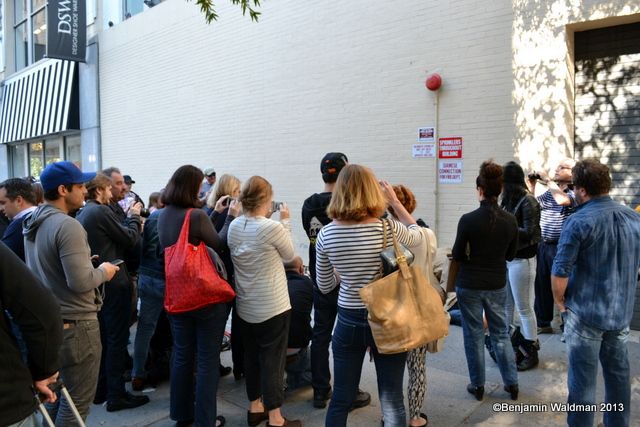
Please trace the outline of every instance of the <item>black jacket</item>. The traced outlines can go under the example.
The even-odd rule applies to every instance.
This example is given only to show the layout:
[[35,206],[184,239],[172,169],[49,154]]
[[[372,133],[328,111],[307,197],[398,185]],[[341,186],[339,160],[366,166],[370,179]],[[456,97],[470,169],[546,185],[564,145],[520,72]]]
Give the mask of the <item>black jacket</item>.
[[[77,214],[76,219],[85,227],[92,255],[99,255],[99,262],[112,261],[116,259],[121,259],[125,260],[127,251],[135,247],[139,240],[140,234],[140,217],[136,215],[125,219],[124,226],[109,206],[100,204],[93,200],[89,200],[81,211]],[[126,268],[121,268],[107,285],[119,284],[128,287],[130,282]]]
[[515,216],[518,224],[518,245],[515,258],[531,258],[535,256],[537,252],[537,245],[541,238],[540,219],[541,211],[539,203],[533,195],[529,194],[525,194],[520,202],[520,200],[512,208],[503,206],[503,208]]
[[303,227],[309,239],[309,268],[311,277],[315,284],[316,276],[316,255],[315,244],[317,236],[321,228],[332,221],[328,216],[326,210],[330,202],[332,194],[331,192],[324,192],[322,193],[315,193],[304,201],[302,209],[302,219]]
[[[10,249],[0,242],[0,425],[9,425],[24,419],[36,410],[36,403],[32,389],[32,382],[48,378],[60,369],[59,354],[62,342],[63,326],[59,306],[54,296]],[[4,310],[10,314],[14,322],[19,327],[28,350],[29,359],[28,368],[23,362]]]
[[503,288],[506,284],[506,261],[515,258],[518,240],[518,226],[514,216],[488,201],[482,201],[479,208],[462,216],[458,224],[456,239],[452,251],[453,259],[460,262],[460,268],[456,281],[456,287],[483,290],[493,290]]

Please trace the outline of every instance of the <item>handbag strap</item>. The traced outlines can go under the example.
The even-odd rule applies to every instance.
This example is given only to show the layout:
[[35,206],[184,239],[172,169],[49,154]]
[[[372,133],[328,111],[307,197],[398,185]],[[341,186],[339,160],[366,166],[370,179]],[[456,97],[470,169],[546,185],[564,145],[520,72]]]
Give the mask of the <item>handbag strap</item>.
[[404,279],[410,279],[412,276],[410,269],[408,265],[407,260],[402,251],[399,244],[393,227],[392,226],[390,221],[385,219],[386,223],[384,225],[389,227],[392,236],[395,253],[399,268]]
[[194,208],[189,208],[186,213],[185,216],[180,234],[176,243],[177,246],[185,246],[188,242],[188,238],[190,226],[190,215],[193,209]]
[[434,275],[433,270],[433,262],[430,245],[431,243],[430,233],[428,232],[426,228],[425,229],[421,229],[422,234],[424,235],[426,240],[427,256],[427,262],[428,270],[430,270],[426,273],[430,275],[427,277],[430,277]]

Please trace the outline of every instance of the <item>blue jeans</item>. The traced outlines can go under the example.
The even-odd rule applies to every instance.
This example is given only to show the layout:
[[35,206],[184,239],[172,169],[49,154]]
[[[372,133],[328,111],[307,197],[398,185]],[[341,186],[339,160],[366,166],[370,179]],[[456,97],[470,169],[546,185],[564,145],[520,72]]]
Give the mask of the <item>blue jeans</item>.
[[285,366],[286,376],[286,385],[288,391],[307,386],[311,384],[310,361],[309,349],[306,347],[301,349],[295,356],[293,361],[289,363]]
[[517,371],[514,352],[508,332],[508,327],[505,316],[506,287],[496,290],[476,290],[457,287],[456,291],[462,318],[464,345],[471,384],[477,387],[485,385],[485,362],[483,319],[483,309],[485,314],[489,328],[491,340],[496,353],[496,357],[504,384],[509,385],[518,384]]
[[347,425],[347,416],[352,403],[356,396],[361,376],[362,366],[366,351],[368,346],[375,363],[379,396],[385,427],[393,427],[406,426],[406,417],[403,394],[403,378],[407,353],[385,355],[378,353],[367,319],[367,309],[346,309],[338,307],[338,317],[332,340],[332,346],[334,361],[334,390],[325,421],[325,427],[342,427]]
[[[596,405],[596,382],[599,360],[602,367],[605,387],[605,404],[610,404],[615,410],[604,412],[604,425],[609,426],[629,426],[630,418],[630,373],[627,344],[629,333],[629,327],[622,330],[610,331],[601,330],[584,324],[573,312],[567,310],[562,315],[565,326],[565,333],[568,357],[568,386],[569,390],[568,403]],[[592,426],[594,421],[594,412],[589,411],[568,412],[567,421],[569,426]]]
[[506,321],[508,325],[513,324],[514,312],[514,304],[519,314],[522,333],[526,340],[535,341],[538,339],[537,332],[537,325],[536,316],[534,310],[534,298],[536,270],[536,258],[527,258],[529,259],[517,258],[511,261],[507,262],[507,282],[506,317]]
[[150,342],[155,330],[160,315],[163,309],[165,280],[154,278],[140,273],[138,280],[138,295],[140,299],[140,309],[138,315],[138,322],[134,344],[134,351],[132,377],[142,378],[146,376],[145,371],[145,365],[148,354]]
[[[173,420],[182,421],[195,420],[195,426],[214,426],[216,422],[217,410],[216,399],[219,377],[219,361],[220,349],[227,316],[227,304],[217,304],[191,312],[169,315],[173,338],[173,350],[171,372],[170,397],[170,415]],[[197,365],[194,387],[194,361]]]
[[313,331],[310,356],[311,356],[312,385],[315,392],[323,394],[328,393],[331,388],[330,382],[331,378],[331,374],[329,366],[329,348],[338,308],[337,303],[338,299],[339,287],[327,294],[324,294],[314,285],[313,305],[314,309],[313,324]]

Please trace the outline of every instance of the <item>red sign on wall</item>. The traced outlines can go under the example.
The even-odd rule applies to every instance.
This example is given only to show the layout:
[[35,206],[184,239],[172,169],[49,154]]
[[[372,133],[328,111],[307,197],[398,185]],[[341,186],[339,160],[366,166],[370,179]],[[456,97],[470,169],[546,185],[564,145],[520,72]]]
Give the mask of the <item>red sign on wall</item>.
[[439,138],[438,158],[443,159],[458,158],[462,158],[462,145],[463,137],[450,137],[448,138]]

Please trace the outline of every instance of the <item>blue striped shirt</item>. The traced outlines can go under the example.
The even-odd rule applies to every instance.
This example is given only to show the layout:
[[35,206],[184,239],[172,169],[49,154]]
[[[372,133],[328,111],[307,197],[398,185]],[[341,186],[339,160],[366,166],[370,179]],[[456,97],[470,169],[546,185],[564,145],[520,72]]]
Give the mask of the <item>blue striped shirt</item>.
[[536,198],[540,205],[541,211],[540,223],[542,238],[544,242],[558,242],[564,222],[573,212],[575,208],[575,199],[573,191],[569,190],[566,191],[567,196],[571,199],[571,206],[562,206],[558,204],[553,197],[552,192],[548,190]]
[[562,232],[552,270],[553,276],[570,278],[565,295],[565,305],[583,322],[589,326],[604,330],[620,330],[629,327],[633,312],[638,270],[640,266],[640,214],[614,201],[608,195],[593,199],[579,206],[574,214],[568,218]]

